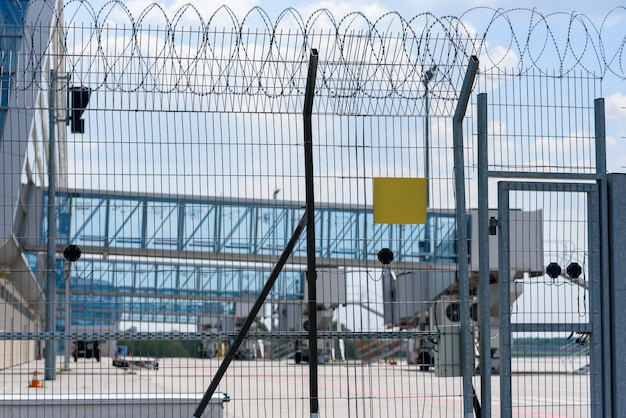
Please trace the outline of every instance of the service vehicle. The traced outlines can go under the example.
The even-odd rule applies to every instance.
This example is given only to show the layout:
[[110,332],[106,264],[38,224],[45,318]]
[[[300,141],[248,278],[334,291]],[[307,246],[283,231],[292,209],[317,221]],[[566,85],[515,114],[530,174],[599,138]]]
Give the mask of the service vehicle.
[[99,363],[100,359],[100,348],[99,341],[87,341],[81,340],[73,342],[72,347],[72,356],[76,363],[79,357],[86,358],[95,358]]
[[112,359],[112,364],[114,367],[127,368],[145,368],[154,370],[158,370],[159,366],[158,359],[154,358],[145,357],[139,356],[133,356],[129,351],[128,346],[121,345],[117,346],[117,350],[115,354]]

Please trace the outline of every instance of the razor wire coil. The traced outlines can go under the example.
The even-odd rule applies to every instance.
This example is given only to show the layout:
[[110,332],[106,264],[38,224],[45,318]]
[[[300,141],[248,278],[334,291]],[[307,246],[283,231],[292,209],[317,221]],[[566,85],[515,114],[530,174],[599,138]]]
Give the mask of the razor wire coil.
[[[201,96],[214,94],[279,96],[303,95],[309,51],[319,45],[320,63],[318,94],[343,101],[355,98],[421,100],[427,92],[437,98],[455,100],[469,56],[478,55],[484,71],[523,74],[555,67],[558,78],[580,70],[591,77],[602,78],[611,75],[625,79],[624,50],[626,34],[611,23],[626,11],[622,6],[609,12],[599,26],[582,14],[556,13],[545,15],[534,9],[509,9],[473,8],[458,16],[438,17],[430,13],[422,13],[408,19],[395,12],[388,12],[374,21],[357,11],[337,19],[329,10],[320,9],[305,18],[294,8],[285,9],[273,20],[262,8],[254,7],[241,19],[225,5],[206,16],[191,4],[184,5],[170,17],[164,7],[154,2],[135,16],[121,0],[111,0],[97,10],[88,1],[76,0],[65,3],[55,14],[51,29],[62,42],[61,51],[52,51],[50,42],[41,56],[30,55],[15,57],[3,54],[2,71],[12,73],[16,88],[27,89],[35,82],[47,86],[43,56],[53,53],[62,54],[66,59],[57,61],[61,73],[65,66],[75,79],[95,90],[175,93],[190,92]],[[51,22],[28,22],[23,10],[22,42],[30,45],[38,35],[37,27]],[[431,87],[424,82],[424,73],[435,65],[439,72]],[[44,76],[27,78],[19,73],[32,64]],[[31,3],[44,3],[45,7],[55,8],[52,0],[39,0]],[[4,22],[0,30],[6,33],[16,29]],[[480,29],[470,26],[476,19],[484,24]],[[556,32],[565,26],[566,33]],[[501,38],[508,31],[509,39]]]

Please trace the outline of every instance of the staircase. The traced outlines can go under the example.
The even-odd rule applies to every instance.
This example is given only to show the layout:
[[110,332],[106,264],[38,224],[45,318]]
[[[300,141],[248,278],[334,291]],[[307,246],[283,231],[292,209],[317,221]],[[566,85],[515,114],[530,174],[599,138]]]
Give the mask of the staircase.
[[394,341],[390,342],[380,341],[357,340],[357,347],[359,350],[363,363],[367,364],[371,364],[380,360],[391,356],[397,352],[402,350],[404,346],[404,341]]

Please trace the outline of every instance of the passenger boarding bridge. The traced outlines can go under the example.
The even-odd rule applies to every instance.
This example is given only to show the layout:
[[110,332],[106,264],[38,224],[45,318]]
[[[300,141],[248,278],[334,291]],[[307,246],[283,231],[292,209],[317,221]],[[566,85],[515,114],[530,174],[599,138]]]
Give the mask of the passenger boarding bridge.
[[[304,206],[301,202],[144,194],[65,189],[57,192],[57,286],[63,300],[65,261],[62,257],[63,249],[69,244],[79,245],[83,257],[71,268],[72,316],[74,322],[113,320],[198,323],[202,316],[235,315],[237,302],[255,300],[304,212]],[[382,266],[376,257],[381,248],[391,248],[394,253],[393,268],[397,271],[456,271],[456,232],[454,212],[429,210],[426,225],[373,224],[373,210],[369,207],[325,204],[316,207],[316,248],[318,269],[343,269],[349,271],[378,271]],[[268,298],[273,303],[301,301],[305,298],[306,240],[303,235],[298,242],[286,268],[282,271]],[[29,212],[35,216],[23,220],[24,237],[41,237],[37,240],[25,238],[24,249],[31,254],[42,254],[46,251],[47,223],[47,197],[45,189],[31,188],[29,195],[30,207],[41,210]],[[522,272],[541,274],[543,259],[515,263]],[[470,240],[470,274],[476,280],[478,272],[477,244]],[[497,272],[497,245],[494,241],[490,271]],[[469,213],[467,219],[470,238],[476,227],[476,217]],[[445,285],[438,284],[437,294],[455,285],[454,273]],[[525,224],[541,222],[540,214],[530,218],[527,212],[517,212],[526,214]],[[403,292],[408,307],[415,305],[408,302],[420,296]],[[541,235],[536,235],[538,254],[542,252]]]
[[[252,200],[75,190],[58,190],[57,195],[57,277],[63,277],[64,261],[61,255],[68,244],[78,245],[83,254],[71,271],[74,316],[81,311],[80,294],[97,294],[104,298],[100,307],[82,307],[86,316],[110,311],[127,320],[179,320],[183,317],[194,323],[201,314],[234,313],[234,302],[256,298],[304,212],[303,203],[271,200]],[[456,261],[456,232],[454,211],[430,211],[425,225],[400,225],[374,224],[372,208],[343,205],[319,205],[316,209],[316,247],[318,268],[377,269],[382,267],[376,256],[382,247],[394,250],[394,268],[408,270],[450,268]],[[307,242],[304,235],[298,242],[287,267],[281,274],[269,297],[273,302],[304,299]],[[47,236],[47,197],[45,189],[31,188],[30,207],[40,208],[39,216],[24,219],[24,237],[41,237],[37,240],[24,239],[25,251],[33,254],[45,252]],[[65,285],[59,281],[58,285],[60,293]]]

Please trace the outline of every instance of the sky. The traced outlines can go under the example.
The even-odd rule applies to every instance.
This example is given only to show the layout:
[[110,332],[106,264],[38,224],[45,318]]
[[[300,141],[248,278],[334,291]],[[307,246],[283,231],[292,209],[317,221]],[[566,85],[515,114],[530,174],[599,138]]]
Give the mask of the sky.
[[[559,53],[570,57],[583,51],[589,56],[594,57],[590,52],[594,46],[577,42],[581,27],[575,23],[568,29],[572,15],[582,14],[587,25],[602,33],[604,60],[611,61],[610,67],[616,70],[617,76],[609,71],[604,75],[603,92],[606,102],[607,144],[607,162],[608,172],[626,172],[626,69],[623,64],[626,60],[625,42],[626,10],[622,0],[605,0],[601,2],[552,0],[524,2],[524,9],[519,8],[519,2],[487,0],[453,1],[419,0],[365,2],[361,1],[297,1],[293,2],[262,0],[224,0],[220,3],[207,2],[198,0],[170,0],[158,2],[158,6],[169,17],[176,16],[176,12],[191,3],[206,22],[222,4],[227,6],[239,22],[246,21],[251,26],[269,21],[271,25],[281,18],[281,14],[288,7],[294,8],[304,21],[315,12],[324,9],[330,11],[337,21],[356,12],[373,22],[391,12],[397,12],[406,21],[418,15],[429,12],[437,17],[452,16],[461,17],[470,32],[484,29],[496,10],[515,10],[509,13],[510,23],[503,19],[490,28],[492,35],[499,25],[508,31],[507,25],[514,27],[522,43],[527,32],[531,16],[536,24],[538,15],[531,14],[533,9],[541,15],[547,16],[553,36],[558,44],[565,45],[565,39],[571,39],[574,46],[571,51],[559,51]],[[147,15],[141,15],[153,3],[147,0],[128,0],[123,2],[133,20],[143,19],[144,24],[159,23],[159,12],[153,8]],[[498,45],[493,34],[488,43],[490,52],[497,54],[510,40],[508,36],[503,37],[503,45]],[[193,12],[186,12],[179,21],[178,25],[196,25],[197,21]],[[95,14],[104,6],[110,7],[111,2],[103,0],[88,0]],[[545,68],[558,67],[552,57],[543,55]],[[226,13],[221,13],[211,26],[228,25],[232,22],[221,22]],[[111,13],[122,21],[128,18],[118,9]],[[283,19],[285,27],[293,24],[288,17]],[[347,19],[343,25],[349,24],[356,28],[354,24],[354,20]],[[72,18],[69,13],[65,15],[66,21]],[[263,10],[250,11],[257,7]]]
[[[405,16],[413,16],[420,13],[429,12],[439,16],[450,15],[457,16],[469,9],[476,7],[486,7],[496,9],[511,9],[520,7],[520,3],[515,1],[481,0],[452,0],[442,1],[438,0],[368,1],[330,1],[326,0],[318,1],[285,1],[267,0],[263,1],[245,0],[225,0],[212,3],[226,5],[232,9],[236,14],[241,16],[254,7],[260,7],[267,11],[270,16],[275,16],[287,7],[292,7],[304,14],[319,9],[325,8],[337,15],[344,15],[351,12],[360,11],[370,17],[377,17],[389,11],[396,11]],[[531,9],[536,8],[540,13],[547,14],[556,12],[581,13],[591,18],[603,18],[611,9],[625,5],[620,0],[611,0],[599,2],[592,2],[580,0],[567,1],[559,0],[540,1],[522,3],[524,8]],[[176,10],[188,3],[194,4],[203,9],[207,9],[206,2],[200,1],[175,0],[158,2],[169,10]],[[144,0],[130,0],[125,2],[130,10],[139,10],[144,8],[152,2]]]

